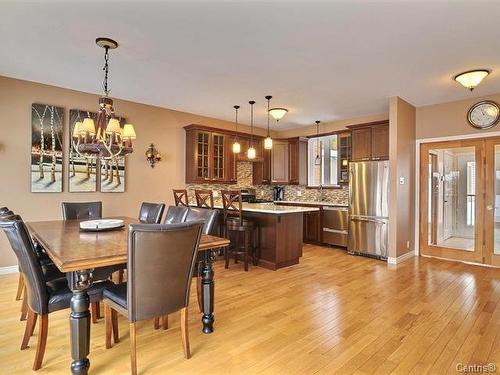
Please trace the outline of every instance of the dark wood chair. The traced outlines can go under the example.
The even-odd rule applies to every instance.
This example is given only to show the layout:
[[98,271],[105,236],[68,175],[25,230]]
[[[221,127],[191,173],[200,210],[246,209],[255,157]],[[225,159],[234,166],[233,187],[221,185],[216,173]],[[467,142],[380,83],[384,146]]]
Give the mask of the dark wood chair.
[[184,206],[188,207],[189,205],[188,194],[186,189],[173,189],[173,191],[175,206]]
[[197,205],[197,207],[213,209],[214,207],[214,201],[213,192],[212,190],[204,189],[197,189],[195,190],[195,194]]
[[[236,240],[231,240],[231,245],[226,249],[225,256],[225,268],[229,268],[229,258],[232,255],[236,264],[238,260],[238,256],[243,256],[244,266],[245,271],[248,271],[248,258],[251,254],[255,266],[258,259],[258,250],[255,239],[256,227],[254,222],[244,218],[242,214],[242,199],[240,190],[222,190],[221,193],[223,205],[224,226],[225,232],[225,237],[230,239],[233,234]],[[240,241],[241,234],[243,234],[243,242]]]
[[[15,254],[22,272],[26,290],[25,298],[28,309],[27,321],[21,347],[21,351],[27,348],[39,316],[39,327],[38,342],[33,367],[35,371],[41,368],[46,346],[48,330],[48,315],[53,312],[68,308],[73,294],[69,288],[66,278],[49,280],[44,275],[44,271],[37,258],[34,244],[24,223],[20,216],[14,215],[0,218],[0,227],[4,231]],[[102,290],[113,285],[110,281],[96,282],[88,291],[91,303],[95,303],[102,299]]]
[[180,310],[181,314],[181,330],[184,353],[185,358],[189,358],[190,354],[188,330],[188,309],[191,280],[196,261],[197,252],[204,221],[195,221],[190,223],[170,224],[138,224],[130,225],[129,232],[127,274],[127,283],[116,285],[106,289],[104,293],[106,332],[106,349],[111,347],[112,331],[119,342],[118,326],[113,324],[114,316],[117,312],[128,318],[130,333],[130,345],[131,371],[133,375],[137,374],[136,345],[136,322],[170,314]]

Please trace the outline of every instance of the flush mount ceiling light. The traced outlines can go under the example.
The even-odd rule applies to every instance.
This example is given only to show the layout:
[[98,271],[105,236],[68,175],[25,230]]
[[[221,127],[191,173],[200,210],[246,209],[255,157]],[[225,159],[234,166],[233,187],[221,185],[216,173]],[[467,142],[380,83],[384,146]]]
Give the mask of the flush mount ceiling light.
[[104,95],[99,100],[99,108],[96,121],[97,126],[92,118],[85,118],[83,122],[76,122],[72,132],[72,140],[74,149],[82,156],[109,160],[117,158],[133,152],[132,140],[136,139],[135,127],[131,124],[125,124],[122,129],[119,119],[116,117],[113,104],[113,100],[109,97],[108,77],[109,73],[109,50],[118,48],[118,43],[110,38],[96,38],[96,44],[105,50],[104,57],[105,62],[103,67],[104,75],[103,87]]
[[459,74],[454,77],[454,80],[458,82],[463,86],[471,91],[487,76],[490,74],[490,71],[486,69],[478,69],[464,72]]
[[277,122],[281,120],[286,114],[288,111],[287,109],[283,108],[272,108],[268,110],[268,112]]

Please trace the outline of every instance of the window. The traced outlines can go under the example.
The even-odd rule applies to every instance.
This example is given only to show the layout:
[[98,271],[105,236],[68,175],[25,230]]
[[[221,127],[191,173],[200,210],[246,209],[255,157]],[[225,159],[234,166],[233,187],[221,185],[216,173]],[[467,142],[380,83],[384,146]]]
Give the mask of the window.
[[338,186],[338,147],[337,143],[338,139],[337,135],[330,135],[328,136],[316,137],[308,139],[308,186]]

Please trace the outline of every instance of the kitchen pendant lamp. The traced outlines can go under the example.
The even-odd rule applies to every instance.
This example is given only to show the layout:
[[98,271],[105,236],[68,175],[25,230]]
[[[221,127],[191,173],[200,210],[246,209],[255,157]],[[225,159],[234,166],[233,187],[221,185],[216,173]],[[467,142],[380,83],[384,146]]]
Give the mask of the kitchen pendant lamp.
[[264,141],[264,149],[268,150],[272,149],[273,145],[273,141],[270,135],[270,112],[269,114],[270,108],[270,99],[273,97],[269,95],[264,98],[267,100],[267,136]]
[[251,100],[253,101],[249,101],[249,103],[251,106],[251,134],[250,145],[247,151],[247,155],[248,159],[255,159],[256,157],[256,150],[253,145],[253,119],[254,115],[253,110],[255,102],[255,101]]
[[316,133],[317,137],[316,141],[317,143],[316,152],[315,165],[320,165],[321,163],[321,159],[320,155],[321,151],[321,143],[319,137],[320,132],[319,134],[320,121],[318,120],[315,121],[316,125]]
[[241,146],[239,142],[238,141],[238,111],[240,107],[239,105],[234,105],[233,107],[235,110],[235,136],[234,141],[232,145],[232,149],[233,153],[237,154],[241,152]]

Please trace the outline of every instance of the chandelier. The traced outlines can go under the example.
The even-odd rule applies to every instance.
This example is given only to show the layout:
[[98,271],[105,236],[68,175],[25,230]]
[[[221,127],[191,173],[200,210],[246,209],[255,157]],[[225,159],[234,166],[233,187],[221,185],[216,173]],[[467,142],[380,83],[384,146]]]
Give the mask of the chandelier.
[[120,120],[116,117],[113,105],[113,101],[109,96],[108,78],[109,70],[109,50],[118,48],[118,43],[110,38],[96,38],[96,44],[105,50],[104,57],[105,64],[103,68],[104,74],[103,88],[104,94],[99,100],[99,109],[97,114],[96,125],[93,118],[85,118],[83,122],[77,122],[73,130],[72,137],[73,147],[80,156],[110,160],[120,157],[133,152],[132,140],[136,139],[135,127],[131,124],[124,124],[123,128],[121,127]]

